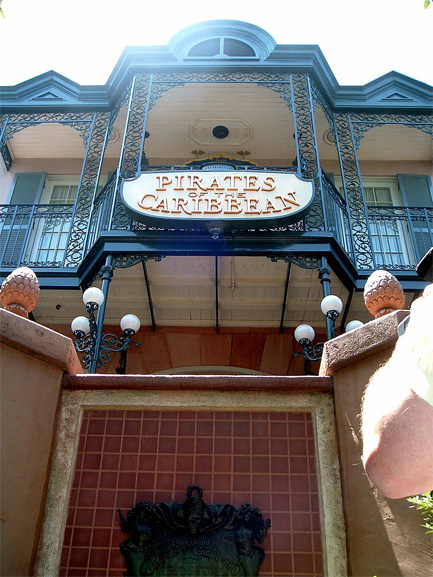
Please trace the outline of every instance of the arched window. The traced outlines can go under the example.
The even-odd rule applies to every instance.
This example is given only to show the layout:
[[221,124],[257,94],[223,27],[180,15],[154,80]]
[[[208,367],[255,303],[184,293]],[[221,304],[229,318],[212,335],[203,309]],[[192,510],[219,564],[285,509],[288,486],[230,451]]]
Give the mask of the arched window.
[[265,61],[273,51],[276,45],[275,41],[267,32],[256,26],[248,23],[231,20],[216,20],[192,25],[182,30],[170,40],[168,47],[177,60],[197,61],[202,59],[220,61],[240,60],[245,61]]

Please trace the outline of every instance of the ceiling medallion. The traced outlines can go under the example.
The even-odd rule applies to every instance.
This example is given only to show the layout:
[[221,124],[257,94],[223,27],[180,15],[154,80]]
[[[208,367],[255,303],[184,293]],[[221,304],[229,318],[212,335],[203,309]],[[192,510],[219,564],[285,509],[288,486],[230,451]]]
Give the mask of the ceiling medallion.
[[118,129],[114,127],[113,128],[109,137],[109,141],[110,143],[114,143],[118,141],[120,137],[120,133]]
[[323,139],[326,144],[330,145],[335,146],[335,139],[331,129],[327,129],[323,135]]
[[224,139],[224,145],[240,146],[253,137],[253,128],[243,120],[239,119],[199,119],[190,126],[188,131],[191,138],[199,144],[203,146],[216,145],[220,140]]
[[229,129],[225,126],[221,125],[217,125],[212,131],[213,136],[215,136],[215,138],[222,139],[226,139],[229,134]]

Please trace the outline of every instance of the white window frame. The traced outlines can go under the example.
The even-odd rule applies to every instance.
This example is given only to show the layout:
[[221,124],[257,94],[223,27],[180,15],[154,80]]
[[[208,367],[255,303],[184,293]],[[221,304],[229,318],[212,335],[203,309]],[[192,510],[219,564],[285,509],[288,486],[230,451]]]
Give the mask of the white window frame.
[[362,182],[363,188],[389,188],[391,193],[392,206],[403,206],[402,196],[398,184],[398,180],[396,176],[394,177],[363,177]]
[[[403,207],[403,201],[398,182],[397,176],[377,177],[367,177],[362,178],[363,189],[368,188],[389,188],[391,195],[392,207]],[[414,256],[412,248],[412,243],[410,239],[410,234],[406,223],[397,219],[396,223],[397,235],[399,246],[402,256],[402,262],[397,264],[408,265],[414,261]],[[377,263],[380,265],[386,265],[389,263]],[[381,206],[379,203],[375,206]]]
[[[34,229],[32,232],[32,237],[29,246],[32,247],[31,253],[28,257],[30,261],[34,260],[39,262],[43,252],[46,252],[47,256],[53,253],[56,258],[66,250],[60,238],[55,241],[55,234],[64,234],[67,230],[57,231],[54,228],[46,234],[52,235],[48,242],[48,246],[41,246],[42,241],[42,237],[46,228],[47,222],[42,218],[35,221]],[[76,186],[78,188],[80,181],[80,175],[47,175],[45,181],[44,187],[38,204],[43,205],[50,205],[55,186]],[[53,203],[53,206],[57,204],[60,205],[64,204],[73,207],[76,200],[76,196],[71,202],[57,203]],[[98,189],[102,188],[103,184],[99,183]],[[69,233],[72,220],[67,231]]]
[[40,200],[40,204],[50,204],[55,185],[56,186],[79,186],[80,177],[76,175],[74,176],[69,176],[47,175],[44,187],[42,191]]
[[[362,181],[363,192],[365,188],[389,188],[391,195],[392,207],[403,207],[403,201],[398,182],[397,176],[363,176]],[[401,263],[391,263],[393,264],[410,265],[415,259],[412,248],[409,231],[404,222],[399,220],[395,222],[398,233],[396,236],[399,240],[399,250],[401,253]],[[336,178],[336,186],[340,191],[342,187],[342,182],[341,178]],[[377,262],[377,264],[391,269],[390,263]],[[382,251],[374,251],[376,257],[382,258]],[[365,196],[364,191],[364,200],[367,204]],[[380,204],[375,205],[380,207]]]

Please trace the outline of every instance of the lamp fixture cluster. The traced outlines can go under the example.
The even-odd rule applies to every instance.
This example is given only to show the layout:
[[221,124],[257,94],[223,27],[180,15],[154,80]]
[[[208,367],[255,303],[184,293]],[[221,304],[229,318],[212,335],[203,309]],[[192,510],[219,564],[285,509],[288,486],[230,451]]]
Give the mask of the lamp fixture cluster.
[[[304,371],[306,375],[312,375],[311,366],[311,362],[320,360],[322,358],[324,342],[316,343],[313,347],[311,344],[315,337],[315,332],[312,326],[308,324],[301,324],[295,329],[294,334],[295,340],[301,345],[302,349],[294,353],[294,356],[302,355],[304,358]],[[321,309],[326,318],[330,320],[331,327],[328,336],[331,339],[336,336],[335,323],[343,308],[343,304],[340,298],[335,295],[327,295],[321,302]],[[364,324],[361,321],[353,320],[346,325],[346,332],[353,330]]]
[[74,345],[77,352],[84,353],[83,363],[90,373],[96,372],[96,369],[106,364],[110,361],[110,353],[121,352],[120,364],[116,371],[120,374],[124,374],[126,370],[126,352],[130,344],[133,343],[138,347],[142,344],[131,339],[140,328],[140,320],[135,314],[127,314],[123,316],[120,322],[120,326],[123,332],[120,338],[113,334],[102,334],[102,327],[98,328],[97,317],[97,312],[104,302],[105,297],[101,289],[94,287],[90,287],[83,294],[83,301],[86,307],[89,317],[79,316],[74,319],[71,324],[71,328],[76,338]]
[[[83,293],[83,300],[89,316],[78,316],[71,322],[71,328],[76,339],[74,343],[77,352],[84,353],[83,362],[89,373],[95,373],[96,369],[110,362],[110,353],[121,352],[120,365],[116,370],[118,374],[124,374],[126,370],[127,349],[132,342],[138,347],[142,344],[132,338],[140,328],[140,320],[135,314],[127,314],[121,318],[120,325],[123,333],[120,338],[113,334],[102,334],[102,328],[97,321],[97,314],[105,299],[103,291],[96,287],[90,287]],[[302,355],[304,359],[304,373],[312,376],[311,362],[321,360],[323,352],[324,342],[311,344],[315,337],[315,330],[309,324],[301,324],[294,331],[295,340],[301,345],[302,349],[294,353],[294,356]],[[335,323],[343,308],[343,304],[340,298],[334,295],[327,295],[321,302],[321,311],[329,321],[327,332],[329,340],[336,336]],[[353,320],[346,325],[346,332],[354,330],[363,324],[360,320]]]

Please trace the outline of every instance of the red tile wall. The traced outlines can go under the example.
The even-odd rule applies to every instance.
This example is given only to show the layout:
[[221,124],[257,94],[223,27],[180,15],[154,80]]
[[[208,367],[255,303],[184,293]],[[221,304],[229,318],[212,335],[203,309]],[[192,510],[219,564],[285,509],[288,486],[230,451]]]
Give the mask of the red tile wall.
[[60,575],[72,577],[120,577],[126,569],[118,547],[128,536],[121,532],[117,511],[119,507],[124,514],[139,502],[145,500],[157,503],[172,500],[184,502],[188,485],[195,484],[203,488],[203,499],[208,503],[241,505],[247,502],[260,509],[264,517],[271,517],[272,525],[263,545],[267,555],[260,571],[260,576],[320,577],[323,573],[317,482],[312,422],[310,413],[260,412],[231,412],[111,410],[89,410],[84,414],[75,474],[64,541]]

